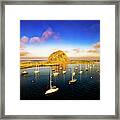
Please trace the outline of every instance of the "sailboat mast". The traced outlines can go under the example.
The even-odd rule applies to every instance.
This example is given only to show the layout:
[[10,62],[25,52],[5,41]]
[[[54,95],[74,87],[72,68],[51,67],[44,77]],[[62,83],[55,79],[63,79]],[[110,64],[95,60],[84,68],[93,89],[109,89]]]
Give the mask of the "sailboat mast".
[[73,79],[73,66],[71,71],[72,73],[72,81]]
[[72,75],[72,81],[73,79],[73,73]]
[[52,83],[51,79],[52,75],[51,77],[52,73],[51,75],[51,68],[49,72],[50,73],[49,77],[50,83],[50,90],[52,87]]

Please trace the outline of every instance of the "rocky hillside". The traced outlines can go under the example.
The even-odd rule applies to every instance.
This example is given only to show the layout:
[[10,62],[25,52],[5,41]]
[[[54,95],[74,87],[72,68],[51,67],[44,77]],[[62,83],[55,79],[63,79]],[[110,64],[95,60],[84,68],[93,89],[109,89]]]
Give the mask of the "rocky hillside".
[[50,63],[54,63],[65,64],[69,62],[69,58],[67,56],[63,51],[59,50],[53,53],[49,56],[48,60]]

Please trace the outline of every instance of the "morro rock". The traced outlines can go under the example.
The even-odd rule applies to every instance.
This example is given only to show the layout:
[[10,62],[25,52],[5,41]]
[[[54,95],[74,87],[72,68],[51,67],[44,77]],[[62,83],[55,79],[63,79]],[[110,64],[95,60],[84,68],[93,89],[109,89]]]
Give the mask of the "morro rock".
[[48,59],[49,62],[52,63],[65,64],[67,64],[69,62],[69,58],[67,56],[63,51],[59,50],[55,52],[50,55]]

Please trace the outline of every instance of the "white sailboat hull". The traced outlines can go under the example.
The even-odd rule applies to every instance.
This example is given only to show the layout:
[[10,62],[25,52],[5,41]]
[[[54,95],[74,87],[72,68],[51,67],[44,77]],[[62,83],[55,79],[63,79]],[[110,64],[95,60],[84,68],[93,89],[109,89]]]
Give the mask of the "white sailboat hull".
[[36,74],[40,72],[37,70],[35,70],[34,73],[36,73]]
[[[45,93],[45,95],[48,95],[56,92],[60,89],[55,86],[52,86],[52,80],[51,76],[52,77],[50,72],[50,89],[48,89]],[[54,77],[58,75],[60,73],[56,72],[54,73],[53,74]]]
[[80,73],[81,74],[84,72],[81,70]]
[[70,80],[69,83],[70,84],[72,84],[76,82],[78,80],[76,79],[72,79],[74,80]]
[[63,71],[63,74],[67,73],[65,72],[67,71]]
[[21,75],[25,75],[29,73],[27,71],[23,71],[21,74]]
[[49,94],[56,92],[60,89],[58,88],[51,88],[45,92],[46,95]]
[[59,73],[57,72],[55,73],[53,73],[54,78],[55,77],[59,75]]

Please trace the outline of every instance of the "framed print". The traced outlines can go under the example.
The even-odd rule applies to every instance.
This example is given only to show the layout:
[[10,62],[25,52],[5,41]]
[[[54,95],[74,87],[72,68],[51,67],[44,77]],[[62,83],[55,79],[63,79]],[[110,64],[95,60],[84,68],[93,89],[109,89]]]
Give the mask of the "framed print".
[[[21,46],[20,47],[20,99],[23,100],[100,100],[100,58],[99,60],[100,44],[99,40],[100,38],[100,20],[20,20],[20,37],[21,35],[20,42]],[[90,33],[91,39],[86,37]],[[94,84],[91,80],[94,76]],[[30,39],[28,37],[29,33],[31,34]],[[29,88],[28,83],[24,83],[28,80],[29,82]],[[41,27],[41,33],[38,32]],[[37,37],[33,36],[37,33]],[[82,91],[83,94],[80,94],[80,91]],[[33,30],[34,27],[37,30]],[[62,39],[60,37],[62,33]],[[78,85],[81,84],[81,86]]]
[[74,1],[71,0],[67,1],[8,1],[2,1],[1,6],[2,10],[1,15],[1,84],[1,118],[4,119],[99,119],[119,119],[119,53],[119,1],[106,0],[100,1]]

